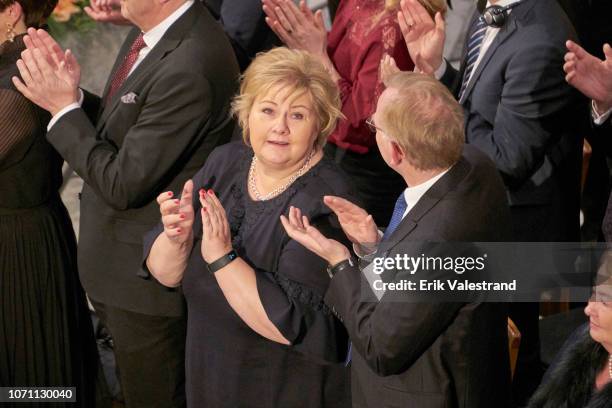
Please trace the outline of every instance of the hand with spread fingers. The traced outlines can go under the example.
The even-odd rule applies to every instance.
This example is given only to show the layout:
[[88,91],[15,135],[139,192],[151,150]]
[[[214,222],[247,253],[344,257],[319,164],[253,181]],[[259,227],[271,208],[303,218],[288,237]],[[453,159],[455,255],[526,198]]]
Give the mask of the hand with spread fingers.
[[199,192],[199,197],[202,208],[201,213],[203,229],[203,237],[201,245],[201,251],[203,259],[208,263],[212,263],[227,254],[232,249],[230,228],[227,219],[225,210],[213,191],[201,189]]
[[334,265],[346,259],[350,258],[350,252],[344,245],[335,240],[327,238],[321,234],[319,230],[311,225],[307,217],[302,215],[300,209],[290,206],[288,217],[281,215],[280,220],[288,235],[308,249],[327,261],[330,265]]
[[321,10],[314,13],[309,9],[304,0],[300,1],[299,7],[295,5],[292,0],[263,0],[263,9],[267,16],[266,21],[271,28],[286,45],[291,48],[307,51],[314,55],[319,56],[327,55],[327,33],[325,28]]
[[445,39],[445,23],[442,14],[438,11],[433,19],[422,4],[417,0],[401,0],[401,11],[398,12],[398,19],[400,27],[411,58],[414,62],[417,69],[426,74],[433,74],[438,67],[442,64],[443,59],[443,51]]
[[192,180],[188,180],[184,185],[180,199],[175,199],[174,195],[171,191],[162,193],[156,198],[160,208],[161,220],[164,227],[164,233],[171,243],[183,246],[191,246],[193,243],[193,233],[192,228],[194,221],[194,210],[192,202],[193,196],[193,184]]
[[612,108],[612,48],[609,44],[605,44],[603,48],[606,60],[602,60],[592,55],[577,44],[568,40],[566,44],[568,51],[565,56],[565,63],[563,68],[566,73],[566,81],[595,102],[598,113],[602,114]]
[[104,22],[122,25],[127,25],[132,23],[124,17],[121,12],[121,0],[92,0],[89,6],[84,7],[84,11],[87,13],[89,17],[98,22]]
[[344,232],[351,242],[358,245],[368,245],[378,244],[379,238],[378,229],[373,219],[372,215],[368,214],[365,210],[345,199],[340,197],[330,196],[324,196],[324,203],[335,213]]

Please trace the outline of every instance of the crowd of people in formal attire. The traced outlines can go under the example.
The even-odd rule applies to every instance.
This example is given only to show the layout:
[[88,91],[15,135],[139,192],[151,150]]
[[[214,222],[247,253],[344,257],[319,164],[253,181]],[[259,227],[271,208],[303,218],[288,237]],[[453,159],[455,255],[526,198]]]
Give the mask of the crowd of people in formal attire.
[[[605,267],[600,268],[585,312],[590,321],[572,334],[547,372],[540,359],[538,302],[426,301],[406,292],[387,292],[377,299],[363,272],[376,256],[431,253],[431,243],[579,242],[583,137],[588,134],[592,147],[609,155],[612,124],[612,49],[605,38],[589,37],[570,2],[554,0],[495,0],[472,2],[458,69],[445,56],[446,16],[458,0],[344,0],[329,3],[334,16],[329,31],[321,10],[313,12],[304,0],[91,0],[85,11],[96,22],[131,25],[101,97],[80,88],[81,70],[77,57],[48,34],[45,23],[58,0],[0,0],[0,387],[76,387],[76,400],[54,406],[151,408],[198,407],[422,407],[426,408],[555,407],[597,408],[612,406],[612,304]],[[102,375],[89,311],[93,311],[111,336],[121,394],[114,403],[100,397]],[[59,192],[64,160],[83,180],[78,244]],[[508,333],[509,317],[522,334],[516,362],[510,356]],[[383,277],[388,282],[400,282],[412,272],[402,269]],[[612,237],[612,209],[603,222],[603,238]],[[579,46],[582,37],[598,43],[602,53]]]

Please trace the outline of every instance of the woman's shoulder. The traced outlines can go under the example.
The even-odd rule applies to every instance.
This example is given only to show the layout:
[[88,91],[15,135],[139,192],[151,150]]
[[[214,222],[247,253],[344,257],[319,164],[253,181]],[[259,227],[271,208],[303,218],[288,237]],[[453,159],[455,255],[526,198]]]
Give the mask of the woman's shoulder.
[[234,176],[240,173],[240,169],[247,167],[252,156],[252,150],[241,141],[234,141],[216,147],[208,156],[203,167],[198,172],[194,177],[195,180],[203,179],[207,179],[214,176],[218,178],[221,177]]
[[356,189],[347,174],[332,160],[324,156],[320,161],[303,180],[296,196],[299,201],[313,201],[322,202],[322,196],[329,195],[339,196],[354,201],[357,197]]

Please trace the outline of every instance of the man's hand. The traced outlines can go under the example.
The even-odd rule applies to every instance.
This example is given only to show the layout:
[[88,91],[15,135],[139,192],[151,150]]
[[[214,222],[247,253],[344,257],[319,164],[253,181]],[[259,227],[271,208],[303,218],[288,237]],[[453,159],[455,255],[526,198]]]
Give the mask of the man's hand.
[[394,75],[401,72],[396,63],[393,57],[387,54],[385,54],[382,59],[379,66],[380,74],[379,76],[382,83],[386,84],[389,79]]
[[563,68],[566,73],[566,81],[595,102],[599,114],[602,114],[612,108],[612,49],[609,44],[605,44],[603,48],[606,59],[603,61],[585,51],[582,47],[571,41],[567,41],[566,44],[569,52],[565,54],[565,63]]
[[308,249],[327,261],[329,265],[334,265],[342,261],[350,258],[350,252],[346,247],[337,241],[327,238],[318,231],[315,227],[311,226],[307,217],[302,215],[300,209],[291,206],[289,210],[289,217],[281,215],[280,219],[282,224],[290,237],[301,244]]
[[100,22],[111,23],[119,25],[128,25],[132,23],[121,15],[121,4],[120,0],[91,0],[90,6],[84,8],[84,11],[94,20]]
[[28,28],[28,34],[24,38],[24,42],[27,48],[32,51],[37,48],[53,68],[55,70],[63,66],[67,75],[66,80],[76,87],[80,85],[81,70],[80,65],[70,50],[63,51],[57,42],[46,31],[41,29],[37,30],[33,28]]
[[[63,60],[58,67],[53,67],[40,49],[36,48],[32,50],[28,48],[22,52],[22,58],[16,62],[22,79],[13,76],[12,80],[16,88],[28,99],[42,108],[48,111],[54,116],[62,109],[74,103],[78,103],[79,95],[78,87],[73,83],[74,77],[67,68],[67,65]],[[72,58],[69,53],[68,58]]]
[[439,68],[442,63],[442,59],[445,37],[445,23],[440,12],[436,12],[435,21],[431,18],[426,9],[416,0],[401,0],[401,11],[398,12],[398,19],[401,30],[410,55],[417,69],[424,73],[431,75]]
[[371,215],[361,208],[347,200],[341,197],[329,196],[324,196],[324,202],[337,216],[341,226],[344,232],[352,243],[359,245],[363,245],[370,246],[379,242],[378,229]]

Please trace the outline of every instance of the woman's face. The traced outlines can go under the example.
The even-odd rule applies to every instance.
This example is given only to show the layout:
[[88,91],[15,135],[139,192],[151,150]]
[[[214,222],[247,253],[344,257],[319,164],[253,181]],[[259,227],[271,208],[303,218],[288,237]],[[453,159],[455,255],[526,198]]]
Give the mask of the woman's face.
[[267,94],[256,98],[249,115],[248,121],[249,137],[250,143],[257,158],[264,166],[280,169],[288,169],[292,167],[300,167],[313,148],[318,133],[316,116],[310,93],[288,89],[282,85],[272,88]]
[[585,314],[589,317],[590,323],[590,334],[593,339],[605,346],[612,347],[612,299],[608,299],[611,301],[590,301],[585,309]]

